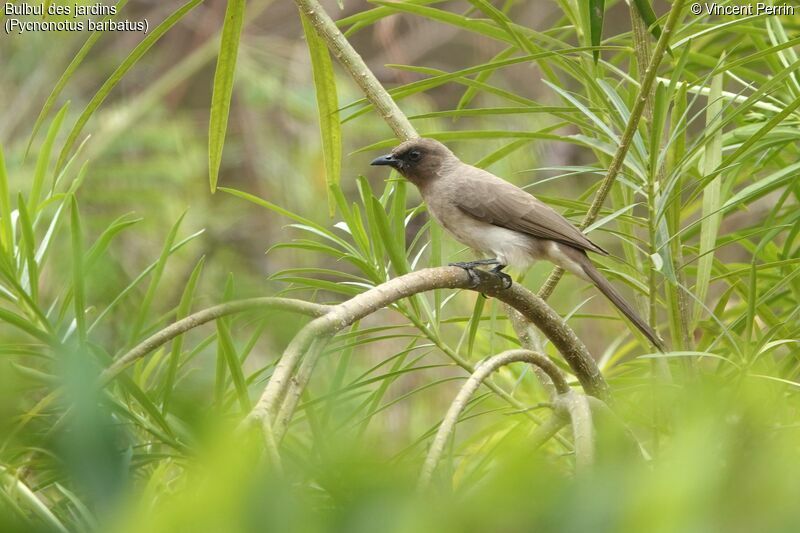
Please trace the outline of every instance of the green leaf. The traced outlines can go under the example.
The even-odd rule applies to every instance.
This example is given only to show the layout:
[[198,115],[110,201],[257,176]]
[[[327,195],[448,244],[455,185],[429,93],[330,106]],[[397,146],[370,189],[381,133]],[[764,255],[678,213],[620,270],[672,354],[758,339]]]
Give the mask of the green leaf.
[[180,225],[186,214],[185,210],[172,227],[166,239],[158,260],[155,265],[152,278],[140,306],[131,331],[129,343],[133,344],[136,341],[144,325],[145,320],[150,316],[150,307],[155,296],[168,259],[171,253],[173,243],[177,235]]
[[217,324],[218,340],[221,352],[228,367],[235,388],[242,412],[247,413],[250,409],[250,402],[247,389],[247,385],[243,374],[240,361],[235,349],[226,319],[218,319]]
[[[605,0],[588,0],[589,11],[590,33],[590,39],[591,45],[596,47],[600,45],[602,38],[603,27],[605,7]],[[596,49],[593,52],[594,63],[598,63],[600,51]]]
[[391,230],[389,221],[383,206],[376,198],[372,197],[373,213],[379,234],[388,254],[395,271],[397,275],[402,275],[409,272],[409,267],[405,250],[401,244],[394,239]]
[[[162,412],[166,413],[168,409],[169,400],[175,384],[180,361],[184,336],[180,335],[173,340],[168,364],[167,373],[164,381],[164,385],[162,401]],[[176,312],[175,321],[183,319],[189,314],[194,295],[205,261],[205,256],[202,256],[193,270],[186,285]]]
[[233,88],[238,50],[244,18],[246,0],[228,0],[220,44],[220,48],[215,72],[209,124],[209,175],[211,192],[215,192],[217,184],[227,126],[230,104]]
[[71,240],[72,248],[72,265],[74,304],[76,327],[79,339],[82,345],[86,343],[87,333],[85,317],[85,300],[83,266],[84,259],[83,252],[83,240],[77,200],[74,194],[70,194],[70,201]]
[[87,272],[91,269],[104,253],[116,235],[125,229],[142,221],[142,218],[129,218],[131,214],[129,213],[114,220],[103,232],[92,245],[86,253],[85,268]]
[[163,35],[193,9],[203,1],[201,0],[190,0],[168,17],[148,34],[134,49],[104,83],[88,103],[70,132],[60,153],[56,166],[56,173],[62,168],[68,157],[70,152],[86,124],[96,110],[100,106],[111,91],[119,82],[122,78]]
[[333,66],[327,46],[324,40],[318,35],[305,15],[301,14],[302,23],[311,60],[319,117],[319,121],[325,165],[329,213],[331,217],[335,214],[336,202],[334,190],[339,187],[341,172],[342,144],[341,127],[338,110],[339,106]]
[[[28,141],[25,152],[26,158],[38,132],[46,117],[52,108],[64,87],[96,43],[106,32],[102,30],[96,30],[90,35],[59,78],[46,100],[39,114],[36,119],[33,129]],[[115,7],[116,14],[120,14],[128,0],[120,0]],[[103,21],[113,20],[118,15],[108,15]]]
[[[718,174],[704,189],[702,207],[703,219],[701,227],[699,255],[695,292],[698,302],[704,302],[707,296],[714,256],[713,252],[722,216],[719,211],[722,176]],[[716,127],[722,118],[723,102],[721,98],[723,74],[718,74],[712,78],[710,92],[708,97],[709,103],[706,109],[706,130],[714,132],[706,146],[703,162],[703,174],[710,174],[720,165],[722,158],[722,129]],[[694,316],[695,321],[699,318],[702,308],[696,305]]]
[[469,1],[495,22],[499,26],[504,29],[512,40],[516,43],[520,50],[526,51],[529,53],[535,53],[538,47],[534,46],[513,24],[506,14],[491,4],[486,0],[471,0]]
[[67,102],[61,109],[53,120],[49,129],[44,143],[38,156],[30,195],[28,208],[31,213],[36,214],[38,210],[39,201],[43,184],[50,160],[53,145],[56,135],[57,135],[69,106]]
[[758,198],[759,198],[781,186],[785,183],[792,182],[800,179],[800,162],[788,166],[742,189],[726,201],[721,210],[726,212],[739,206],[747,204]]
[[8,178],[2,146],[0,146],[0,244],[9,257],[13,254],[14,240],[11,219],[11,210],[8,183]]
[[650,31],[657,40],[661,34],[661,29],[657,22],[657,18],[649,0],[633,0],[636,8],[639,14],[644,21]]
[[38,265],[35,258],[35,242],[33,229],[30,217],[22,194],[20,192],[18,200],[19,220],[24,248],[24,254],[27,267],[27,273],[29,290],[31,299],[35,302],[38,300]]

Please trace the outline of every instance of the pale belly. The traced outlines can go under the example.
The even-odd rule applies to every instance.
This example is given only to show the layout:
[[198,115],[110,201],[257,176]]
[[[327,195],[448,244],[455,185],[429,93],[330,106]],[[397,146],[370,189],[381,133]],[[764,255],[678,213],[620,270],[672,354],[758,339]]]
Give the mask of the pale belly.
[[444,206],[428,203],[428,211],[441,226],[458,241],[488,258],[496,258],[501,264],[520,269],[526,269],[538,260],[542,259],[553,263],[582,278],[587,279],[582,267],[562,251],[560,244],[550,240],[546,240],[505,228],[479,221],[464,213],[455,206]]
[[429,206],[429,211],[435,220],[441,224],[457,241],[471,248],[480,254],[492,258],[497,258],[502,264],[521,269],[527,268],[538,259],[545,258],[543,246],[543,242],[531,236],[497,226],[478,221],[455,208],[445,210],[447,215],[443,217],[441,211]]

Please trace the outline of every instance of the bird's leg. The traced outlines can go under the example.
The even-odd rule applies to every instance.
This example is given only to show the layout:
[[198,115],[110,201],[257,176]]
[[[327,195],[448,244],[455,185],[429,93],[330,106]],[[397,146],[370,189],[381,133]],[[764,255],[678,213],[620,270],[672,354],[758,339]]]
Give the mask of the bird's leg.
[[470,262],[455,262],[448,265],[449,266],[454,266],[459,267],[465,270],[469,276],[472,288],[476,287],[480,282],[480,278],[475,270],[477,264],[482,264],[484,263]]
[[462,268],[467,271],[474,286],[479,283],[479,279],[474,270],[477,266],[488,265],[496,265],[489,272],[498,276],[504,283],[504,289],[510,288],[512,284],[512,278],[507,274],[501,271],[508,266],[503,264],[496,258],[488,259],[479,260],[468,262],[457,262],[448,264],[451,266],[456,266]]
[[501,264],[497,264],[494,268],[489,271],[498,276],[505,284],[504,289],[507,289],[511,287],[513,283],[512,278],[507,274],[501,271],[508,265]]
[[500,261],[494,257],[490,259],[485,259],[466,262],[458,262],[450,263],[449,266],[457,266],[466,269],[475,268],[476,266],[489,265],[500,265]]

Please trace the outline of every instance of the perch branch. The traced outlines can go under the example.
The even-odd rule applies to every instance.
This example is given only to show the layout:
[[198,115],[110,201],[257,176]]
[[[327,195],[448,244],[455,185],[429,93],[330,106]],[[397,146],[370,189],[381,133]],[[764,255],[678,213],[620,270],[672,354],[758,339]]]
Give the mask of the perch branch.
[[[608,172],[580,226],[583,230],[595,221],[605,200],[621,169],[649,99],[659,66],[666,50],[670,39],[678,21],[686,0],[675,0],[672,5],[669,14],[641,82],[637,96],[621,139],[620,144],[609,166]],[[564,273],[563,269],[557,267],[552,272],[538,293],[541,298],[546,299],[550,296]]]
[[[459,288],[475,290],[496,298],[512,306],[528,319],[537,325],[564,357],[587,393],[603,399],[608,399],[608,387],[599,370],[585,347],[559,316],[540,299],[523,287],[517,284],[508,289],[503,289],[501,280],[487,272],[478,271],[479,283],[474,287],[469,276],[463,269],[456,267],[437,267],[413,272],[389,281],[336,306],[326,314],[312,321],[292,340],[277,365],[259,401],[245,419],[244,424],[260,421],[263,425],[277,423],[276,415],[281,402],[287,393],[292,373],[315,339],[332,335],[360,319],[400,299],[425,291],[440,288]],[[299,394],[306,384],[296,380],[294,386],[300,387],[300,391],[292,391],[291,394]],[[292,413],[285,413],[288,418],[280,423],[286,424]]]
[[473,395],[484,381],[494,372],[502,367],[515,362],[527,362],[539,368],[549,376],[559,394],[568,394],[570,390],[565,378],[555,365],[547,357],[534,352],[522,349],[507,351],[492,357],[481,363],[460,390],[447,412],[438,430],[429,450],[420,475],[418,486],[419,490],[425,490],[429,485],[433,474],[441,458],[447,443],[454,431],[455,426],[462,412]]
[[[371,102],[399,139],[403,140],[419,136],[415,129],[385,89],[377,79],[319,3],[315,0],[294,0],[299,9],[312,24],[316,31],[325,41],[329,49],[358,85],[367,99]],[[513,312],[507,307],[515,332],[520,338],[521,345],[526,349],[535,350],[536,346],[533,337],[529,334],[531,326],[517,313]],[[549,395],[553,393],[552,384],[548,382],[546,377],[536,366],[535,371]]]
[[192,314],[164,328],[143,341],[119,358],[100,375],[100,384],[105,385],[115,378],[118,374],[141,358],[178,336],[201,325],[225,316],[259,308],[265,308],[292,311],[309,316],[318,317],[328,312],[333,307],[294,299],[275,297],[260,297],[233,301],[211,307]]
[[320,4],[315,0],[295,0],[296,4],[305,17],[309,20],[317,32],[325,41],[329,49],[354,80],[358,84],[365,96],[373,105],[398,138],[406,140],[420,136],[410,122],[362,59]]

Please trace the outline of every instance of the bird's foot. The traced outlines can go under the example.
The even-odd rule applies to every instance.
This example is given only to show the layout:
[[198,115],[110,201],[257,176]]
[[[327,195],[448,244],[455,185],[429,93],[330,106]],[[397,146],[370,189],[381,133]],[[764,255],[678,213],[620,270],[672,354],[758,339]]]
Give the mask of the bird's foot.
[[480,279],[475,270],[477,266],[488,265],[497,265],[492,269],[488,271],[488,272],[500,278],[503,283],[503,289],[507,289],[511,287],[513,283],[512,278],[507,274],[501,271],[507,266],[502,264],[496,259],[486,259],[484,260],[480,260],[468,262],[460,262],[450,263],[450,266],[456,266],[465,269],[470,277],[473,287],[477,286],[480,281]]
[[508,266],[499,262],[494,268],[490,270],[491,273],[497,276],[502,280],[504,284],[503,289],[508,289],[512,286],[513,282],[511,277],[507,274],[501,271]]
[[494,265],[498,266],[501,264],[499,260],[494,258],[486,259],[477,260],[466,262],[456,262],[448,264],[451,266],[457,266],[463,268],[473,268],[477,266]]
[[513,282],[511,276],[501,271],[500,267],[504,267],[506,265],[499,265],[499,266],[489,271],[493,274],[497,276],[502,280],[503,284],[503,290],[508,289],[512,286]]
[[471,284],[470,287],[471,288],[477,287],[480,283],[480,277],[475,271],[477,265],[476,262],[455,262],[448,265],[451,266],[455,266],[461,268],[465,270],[469,276]]

